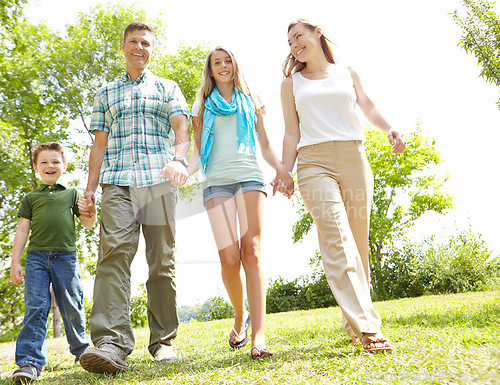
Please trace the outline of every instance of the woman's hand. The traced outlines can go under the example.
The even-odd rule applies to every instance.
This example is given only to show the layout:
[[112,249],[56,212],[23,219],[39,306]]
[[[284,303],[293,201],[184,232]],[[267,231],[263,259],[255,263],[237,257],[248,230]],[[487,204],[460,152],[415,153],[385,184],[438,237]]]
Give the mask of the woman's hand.
[[393,153],[396,154],[401,153],[405,150],[406,144],[406,142],[404,138],[404,135],[398,131],[391,128],[387,133],[388,139],[390,143],[393,148]]

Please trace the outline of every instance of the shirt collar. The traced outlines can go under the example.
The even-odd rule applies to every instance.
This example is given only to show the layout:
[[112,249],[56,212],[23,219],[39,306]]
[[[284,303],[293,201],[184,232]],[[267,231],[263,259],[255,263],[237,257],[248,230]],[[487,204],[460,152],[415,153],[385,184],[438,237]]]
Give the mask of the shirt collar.
[[[139,84],[143,82],[152,76],[152,74],[150,70],[145,70],[133,83],[134,84]],[[132,79],[131,81],[130,75],[126,72],[122,75],[122,80],[126,83],[132,83]]]
[[61,188],[64,189],[68,189],[63,184],[57,183],[52,184],[54,185],[49,185],[41,183],[37,189],[37,190],[42,191],[46,190],[47,189],[57,189]]

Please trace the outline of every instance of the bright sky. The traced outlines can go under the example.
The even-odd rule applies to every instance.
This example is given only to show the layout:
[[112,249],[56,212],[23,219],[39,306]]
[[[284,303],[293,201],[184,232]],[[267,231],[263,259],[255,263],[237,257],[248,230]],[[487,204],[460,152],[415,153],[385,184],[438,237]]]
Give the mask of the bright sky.
[[[427,0],[415,1],[385,0],[375,2],[371,0],[309,0],[227,2],[217,3],[203,0],[179,1],[142,0],[139,6],[151,15],[161,14],[167,28],[167,47],[173,51],[182,40],[188,44],[197,41],[208,42],[210,47],[225,45],[235,53],[252,88],[263,100],[267,107],[271,143],[280,154],[283,128],[279,94],[282,77],[281,65],[288,52],[286,28],[291,20],[304,16],[322,27],[327,36],[339,45],[343,59],[359,73],[365,89],[392,125],[404,131],[411,131],[421,119],[424,134],[437,138],[437,147],[444,161],[443,170],[450,175],[448,189],[455,199],[456,210],[444,219],[431,216],[422,222],[413,232],[417,237],[453,232],[454,227],[463,228],[470,224],[475,231],[482,233],[492,249],[500,253],[497,219],[500,215],[496,169],[499,163],[500,113],[496,105],[500,91],[479,78],[480,69],[475,58],[457,46],[461,33],[450,15],[461,3],[454,0]],[[224,295],[216,249],[207,219],[198,196],[192,204],[180,203],[177,230],[177,281],[179,304],[193,304],[215,295]],[[292,246],[290,230],[295,218],[292,203],[281,197],[268,197],[262,249],[268,277],[294,278],[306,272],[308,259],[317,247],[316,234],[310,234],[304,243]],[[78,12],[83,12],[100,2],[93,0],[72,1],[52,0],[38,0],[29,13],[33,21],[45,19],[50,27],[62,30],[67,23],[73,23]],[[147,274],[142,255],[138,255],[134,264],[134,283],[144,282]],[[267,180],[272,179],[273,173],[267,165],[261,164]],[[495,11],[500,14],[500,5],[495,5]],[[121,0],[122,5],[133,2]],[[82,189],[87,181],[82,180]]]

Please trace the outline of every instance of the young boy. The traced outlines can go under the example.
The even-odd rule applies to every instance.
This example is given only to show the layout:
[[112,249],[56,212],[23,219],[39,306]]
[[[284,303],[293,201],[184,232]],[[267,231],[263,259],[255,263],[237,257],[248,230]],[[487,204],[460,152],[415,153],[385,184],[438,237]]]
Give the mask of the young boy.
[[[62,316],[71,353],[76,356],[75,362],[78,362],[80,354],[89,346],[89,338],[85,330],[85,314],[76,245],[75,216],[79,217],[83,227],[91,228],[96,221],[95,206],[88,206],[75,188],[69,188],[57,183],[67,166],[62,146],[58,143],[50,142],[37,145],[32,151],[34,171],[39,174],[42,184],[24,197],[18,210],[19,222],[13,245],[10,278],[14,284],[21,285],[25,279],[25,308],[24,325],[17,339],[15,359],[19,368],[11,375],[14,382],[29,382],[38,378],[47,362],[47,348],[46,344],[47,324],[51,304],[50,283]],[[30,234],[30,238],[24,274],[20,260]],[[80,216],[80,211],[91,214],[86,217]]]

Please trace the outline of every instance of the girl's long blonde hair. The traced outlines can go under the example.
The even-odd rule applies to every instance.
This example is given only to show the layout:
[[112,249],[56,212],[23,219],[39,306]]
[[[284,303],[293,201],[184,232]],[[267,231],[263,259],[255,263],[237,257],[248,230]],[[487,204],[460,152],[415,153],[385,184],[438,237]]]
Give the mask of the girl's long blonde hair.
[[256,99],[252,94],[234,55],[230,50],[222,46],[218,46],[208,54],[203,71],[203,79],[202,84],[197,93],[197,98],[201,99],[201,103],[197,118],[200,123],[198,129],[194,133],[195,142],[199,149],[201,146],[201,134],[203,130],[203,116],[205,108],[205,101],[211,93],[216,88],[216,81],[212,75],[211,60],[212,55],[217,51],[225,51],[229,56],[233,65],[233,69],[234,75],[233,74],[234,87],[241,92],[251,97],[255,104]]
[[[296,72],[300,72],[306,67],[306,63],[299,62],[290,52],[283,64],[283,68],[282,68],[284,76],[287,77]],[[335,44],[322,33],[320,40],[321,46],[324,54],[328,62],[332,64],[336,64],[334,52],[334,48]],[[300,23],[312,31],[316,31],[319,26],[315,25],[306,19],[301,18],[296,21],[291,22],[288,27],[288,32],[296,25]]]

